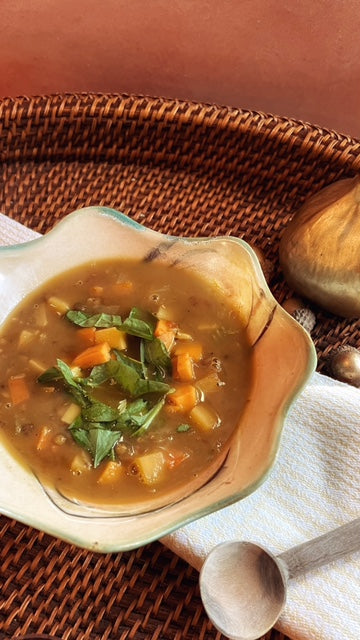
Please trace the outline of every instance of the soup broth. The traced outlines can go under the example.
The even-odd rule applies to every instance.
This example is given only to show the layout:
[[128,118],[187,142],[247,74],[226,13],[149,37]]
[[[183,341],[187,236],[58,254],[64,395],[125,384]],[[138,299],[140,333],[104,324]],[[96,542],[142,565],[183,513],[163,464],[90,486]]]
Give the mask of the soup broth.
[[32,469],[41,481],[73,499],[103,505],[151,502],[155,496],[165,496],[178,488],[188,485],[226,451],[232,434],[238,423],[248,396],[251,378],[251,350],[230,300],[213,292],[208,284],[183,270],[154,263],[117,261],[93,263],[79,267],[49,281],[22,302],[3,327],[0,338],[0,429],[6,441]]

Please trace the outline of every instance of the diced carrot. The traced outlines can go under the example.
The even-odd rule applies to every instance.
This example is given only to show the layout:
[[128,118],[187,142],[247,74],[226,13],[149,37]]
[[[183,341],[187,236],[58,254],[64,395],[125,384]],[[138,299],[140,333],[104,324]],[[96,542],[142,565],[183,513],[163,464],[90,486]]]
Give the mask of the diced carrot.
[[120,479],[125,472],[125,468],[118,462],[110,460],[106,462],[106,463],[97,481],[98,484],[105,485],[115,482]]
[[80,344],[84,347],[86,347],[91,346],[95,344],[95,335],[96,331],[95,327],[86,327],[77,330],[77,336],[79,339]]
[[16,376],[11,376],[8,381],[8,385],[12,404],[15,405],[19,404],[28,400],[30,396],[30,392],[26,380],[25,375],[20,375]]
[[168,411],[172,413],[175,412],[179,412],[183,413],[190,412],[197,403],[198,398],[196,388],[192,385],[184,385],[177,388],[174,392],[170,393],[166,396],[166,406]]
[[123,295],[129,293],[133,290],[133,286],[134,286],[132,281],[121,281],[116,283],[111,286],[111,294],[115,296],[118,295]]
[[95,334],[95,342],[98,344],[103,342],[107,342],[111,348],[122,350],[127,348],[126,334],[115,327],[111,327],[97,330]]
[[164,344],[166,348],[169,353],[171,352],[175,341],[175,333],[172,331],[167,331],[169,332],[165,332],[158,336],[158,339]]
[[186,452],[182,451],[170,451],[169,453],[168,451],[166,463],[168,468],[171,469],[178,467],[181,464],[187,459],[189,458],[190,454]]
[[176,333],[177,329],[177,324],[169,320],[163,319],[158,319],[155,329],[154,333],[155,337],[159,337],[163,334],[165,334],[169,332]]
[[182,342],[177,342],[173,350],[174,355],[181,355],[186,353],[192,358],[195,363],[201,360],[203,355],[203,349],[201,344],[197,342],[193,341],[180,341]]
[[39,452],[48,446],[50,441],[48,437],[51,431],[49,427],[45,426],[42,426],[40,432],[37,442],[36,447],[36,448]]
[[194,372],[193,361],[188,353],[183,353],[172,358],[172,370],[173,378],[180,381],[185,382],[189,382],[195,378]]
[[110,345],[106,342],[101,342],[103,343],[96,344],[87,348],[76,356],[73,361],[71,365],[72,367],[77,366],[83,369],[89,368],[97,365],[102,364],[110,360]]

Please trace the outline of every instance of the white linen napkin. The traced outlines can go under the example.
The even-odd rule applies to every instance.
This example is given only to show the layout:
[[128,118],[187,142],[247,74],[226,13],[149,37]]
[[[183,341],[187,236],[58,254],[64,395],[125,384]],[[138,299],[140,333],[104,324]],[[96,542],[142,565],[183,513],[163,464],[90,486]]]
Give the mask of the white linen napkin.
[[[223,541],[234,539],[251,540],[268,548],[276,554],[360,516],[360,390],[315,372],[287,416],[277,461],[269,478],[256,492],[242,501],[196,521],[163,538],[162,542],[196,568],[200,569],[204,559],[213,546]],[[278,629],[295,640],[360,640],[360,551],[290,582],[286,608],[277,625]],[[0,214],[0,246],[33,239],[39,234]]]

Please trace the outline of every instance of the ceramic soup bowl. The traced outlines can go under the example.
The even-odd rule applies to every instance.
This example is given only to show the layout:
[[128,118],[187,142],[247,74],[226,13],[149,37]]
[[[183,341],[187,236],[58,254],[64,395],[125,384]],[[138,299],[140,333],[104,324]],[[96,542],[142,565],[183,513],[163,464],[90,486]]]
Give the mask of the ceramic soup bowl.
[[235,425],[228,449],[211,472],[203,475],[191,489],[172,497],[168,504],[158,505],[155,500],[153,507],[144,511],[134,508],[133,512],[119,513],[115,508],[103,509],[67,499],[54,489],[43,485],[31,469],[14,455],[0,439],[0,465],[3,473],[0,488],[0,511],[4,514],[79,546],[101,552],[112,552],[134,548],[164,536],[182,525],[244,498],[257,489],[270,473],[276,459],[281,435],[287,411],[315,368],[316,358],[314,346],[307,332],[276,302],[267,285],[255,253],[244,241],[232,237],[188,238],[168,236],[143,227],[122,214],[104,207],[91,207],[70,214],[46,235],[30,242],[0,249],[0,327],[25,296],[49,279],[65,271],[93,260],[117,258],[142,260],[149,259],[193,271],[230,300],[251,345],[252,365],[252,379],[248,399],[239,421]]

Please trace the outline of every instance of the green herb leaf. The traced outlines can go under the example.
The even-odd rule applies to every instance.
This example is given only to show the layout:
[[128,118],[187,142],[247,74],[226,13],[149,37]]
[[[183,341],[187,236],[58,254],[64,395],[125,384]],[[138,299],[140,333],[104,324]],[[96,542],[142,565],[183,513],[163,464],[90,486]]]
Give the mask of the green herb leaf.
[[52,367],[39,376],[37,379],[39,383],[47,385],[50,383],[62,383],[64,386],[66,391],[71,394],[75,401],[82,407],[90,405],[90,401],[81,383],[75,377],[70,367],[66,363],[59,359],[57,361],[57,367]]
[[152,340],[154,336],[154,332],[156,324],[156,317],[151,314],[136,307],[133,307],[128,316],[121,325],[121,330],[129,334],[148,340]]
[[120,327],[122,326],[122,319],[119,315],[115,315],[103,313],[95,314],[89,314],[83,311],[69,310],[66,314],[67,319],[73,323],[79,326],[84,327],[95,327],[99,328]]
[[181,424],[177,427],[177,432],[186,432],[190,430],[191,428],[191,426],[189,424],[185,423]]
[[141,416],[133,416],[133,423],[142,425],[132,434],[137,437],[144,435],[147,430],[148,430],[152,423],[155,418],[161,410],[165,403],[165,399],[163,397],[159,402],[152,407],[145,415]]
[[118,409],[113,408],[108,405],[101,402],[92,402],[91,405],[83,409],[82,416],[85,421],[92,422],[98,422],[100,423],[105,422],[107,423],[116,421],[119,417],[119,413]]
[[99,428],[99,427],[87,429],[75,427],[73,423],[69,428],[75,441],[80,446],[88,450],[92,456],[94,469],[107,457],[111,454],[116,443],[121,439],[122,435],[120,431],[114,431],[104,428]]
[[151,341],[147,341],[144,346],[145,356],[146,361],[151,364],[158,368],[159,367],[167,369],[171,368],[171,361],[170,356],[166,347],[162,341],[157,338]]
[[152,393],[167,394],[171,389],[170,385],[154,380],[144,379],[140,376],[135,367],[129,364],[123,359],[119,360],[111,360],[103,365],[107,367],[109,377],[115,380],[126,394],[133,398]]
[[53,366],[41,374],[37,379],[37,381],[41,384],[47,385],[55,383],[58,381],[63,379],[63,377],[61,373],[57,367]]

